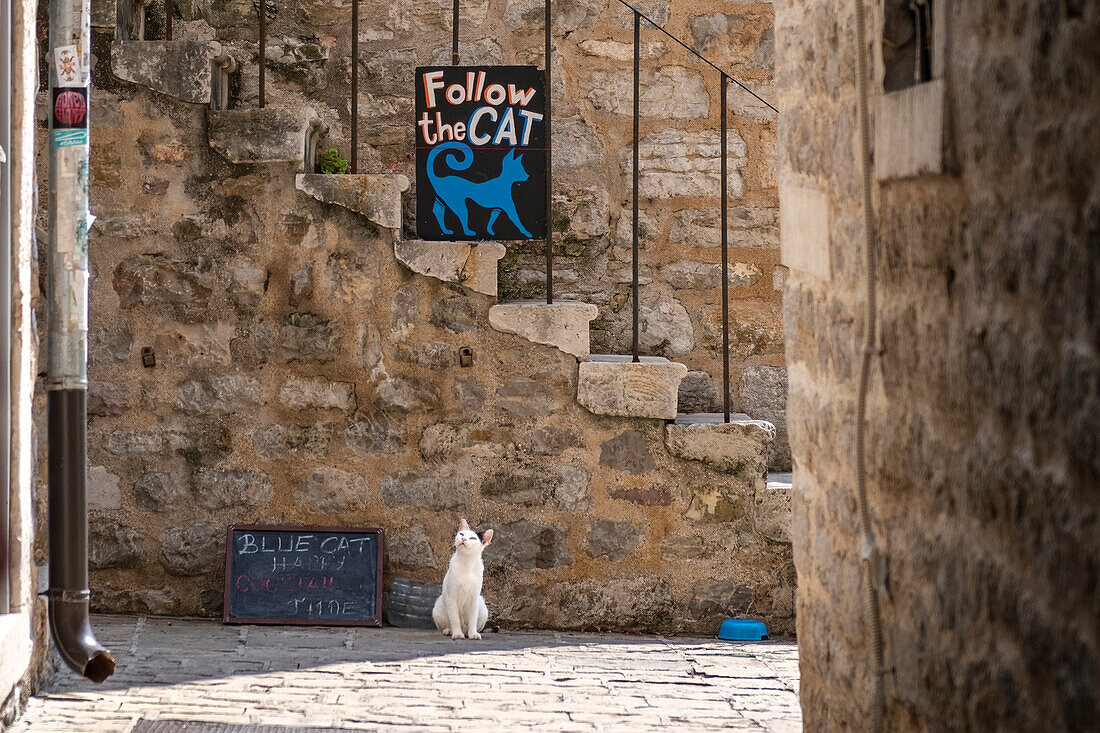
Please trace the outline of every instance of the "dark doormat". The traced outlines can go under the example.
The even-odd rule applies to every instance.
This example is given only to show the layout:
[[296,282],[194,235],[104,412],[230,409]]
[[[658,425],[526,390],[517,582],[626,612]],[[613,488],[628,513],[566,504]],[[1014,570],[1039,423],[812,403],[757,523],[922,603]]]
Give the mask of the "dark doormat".
[[326,728],[272,726],[268,725],[232,724],[222,722],[183,720],[147,720],[143,719],[138,721],[131,733],[332,733],[340,729]]

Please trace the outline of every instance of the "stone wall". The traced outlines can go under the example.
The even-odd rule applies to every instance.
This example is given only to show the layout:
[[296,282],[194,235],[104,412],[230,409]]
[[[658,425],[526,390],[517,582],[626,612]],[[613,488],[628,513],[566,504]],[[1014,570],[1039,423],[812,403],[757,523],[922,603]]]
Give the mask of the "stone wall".
[[[594,416],[576,403],[578,359],[488,327],[489,296],[410,271],[394,257],[398,232],[296,185],[295,163],[232,164],[213,148],[214,115],[112,75],[112,38],[97,33],[93,117],[91,291],[89,468],[94,606],[101,610],[178,614],[220,613],[225,525],[250,522],[384,526],[388,533],[387,575],[439,581],[459,516],[497,532],[487,560],[487,597],[498,622],[514,626],[713,632],[720,619],[739,612],[765,617],[776,634],[793,630],[793,570],[787,526],[790,498],[764,481],[773,428],[748,421],[737,429],[745,444],[718,454],[692,448],[663,421]],[[625,296],[622,211],[629,182],[620,166],[630,118],[619,113],[627,17],[602,2],[562,6],[558,112],[561,249],[559,294],[599,305],[593,351],[621,350]],[[778,312],[774,174],[769,174],[774,125],[756,108],[738,107],[733,118],[740,139],[735,221],[743,222],[734,256],[742,286],[736,289],[736,383],[764,417],[780,418],[785,389]],[[644,348],[716,375],[716,251],[710,192],[673,190],[699,181],[669,170],[670,195],[646,208],[655,237],[646,243],[649,319]],[[411,172],[411,68],[447,52],[447,15],[439,2],[364,3],[361,171]],[[348,77],[346,6],[299,2],[272,21],[268,82],[270,107],[312,106],[331,127],[330,142],[345,151]],[[705,178],[717,164],[713,149],[716,87],[666,44],[647,51],[667,66],[658,82],[675,85],[684,117],[646,121],[647,146],[691,157]],[[735,14],[703,18],[698,2],[676,13],[679,32],[696,29],[698,42],[767,87],[769,6],[739,5]],[[467,60],[530,61],[538,26],[526,3],[466,3]],[[245,64],[235,84],[236,105],[252,107],[256,99],[253,34],[237,13],[251,4],[221,4],[182,7],[190,22],[176,23],[177,38],[215,36]],[[540,292],[536,249],[511,245],[501,265],[502,300]],[[697,375],[684,400],[696,410],[714,408],[713,380]],[[473,366],[459,367],[458,350],[472,348]],[[141,351],[152,348],[157,366],[143,367]],[[256,142],[264,133],[254,129],[237,142]]]
[[[643,24],[641,160],[642,234],[641,344],[644,351],[685,362],[692,372],[684,384],[683,408],[691,412],[713,411],[721,406],[720,234],[718,224],[720,102],[717,74],[664,36]],[[556,4],[554,43],[556,293],[598,305],[601,314],[593,326],[593,353],[624,353],[630,350],[631,208],[632,15],[615,0],[572,0]],[[780,434],[773,469],[790,467],[783,420],[786,383],[780,308],[784,270],[779,264],[775,147],[776,114],[732,84],[730,94],[731,385],[733,410],[776,421]],[[360,171],[413,173],[413,70],[417,65],[450,62],[451,4],[448,0],[362,1],[360,37]],[[348,156],[350,136],[350,3],[316,1],[269,4],[279,12],[269,24],[267,92],[271,105],[311,105],[331,128],[330,142]],[[718,65],[730,70],[765,99],[773,97],[772,3],[645,0],[637,5]],[[462,63],[543,64],[542,3],[526,0],[462,1],[460,21]],[[175,22],[175,38],[218,39],[244,67],[234,88],[237,105],[250,108],[258,102],[255,33],[250,2],[177,2],[188,22]],[[502,301],[544,295],[544,257],[541,243],[512,243],[500,269]],[[415,237],[415,190],[405,196],[406,237]],[[160,10],[153,5],[149,33],[157,38]]]
[[[1090,51],[1100,30],[1100,9],[1094,4],[1003,3],[937,3],[937,69],[933,83],[897,93],[928,94],[932,103],[913,108],[914,96],[875,96],[877,247],[881,354],[874,359],[867,427],[871,516],[886,558],[881,599],[886,661],[886,730],[1091,730],[1100,718],[1100,531],[1100,354],[1100,165],[1100,59]],[[782,214],[804,222],[783,232],[784,261],[791,265],[784,306],[791,391],[789,418],[795,467],[795,535],[802,704],[807,730],[866,729],[870,699],[868,627],[862,614],[853,449],[863,290],[855,130],[854,23],[849,4],[788,0],[777,6],[778,81],[781,96],[780,153]],[[868,2],[869,25],[877,32],[879,21]]]

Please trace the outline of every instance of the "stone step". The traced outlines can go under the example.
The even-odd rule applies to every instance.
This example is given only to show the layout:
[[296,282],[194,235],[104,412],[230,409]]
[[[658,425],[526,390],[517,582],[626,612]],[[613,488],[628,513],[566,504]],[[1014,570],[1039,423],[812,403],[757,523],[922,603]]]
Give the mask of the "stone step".
[[732,414],[730,423],[725,423],[721,413],[677,414],[675,421],[665,427],[665,445],[671,453],[681,459],[700,461],[726,473],[739,474],[744,473],[759,477],[761,487],[765,486],[769,451],[777,433],[773,424],[760,420],[755,420],[744,414]]
[[659,357],[642,357],[640,362],[634,363],[630,355],[596,355],[579,364],[577,401],[592,413],[613,416],[648,418],[671,420],[677,417],[679,384],[689,371],[685,365]]
[[410,186],[408,178],[401,174],[331,174],[299,173],[296,177],[296,188],[321,201],[347,208],[383,228],[397,230],[401,228],[401,196]]
[[228,76],[236,70],[237,64],[218,42],[210,41],[160,41],[114,41],[112,45],[111,64],[113,74],[120,79],[144,86],[157,92],[191,103],[210,105],[212,109],[225,109],[228,104]]
[[496,330],[517,335],[535,343],[552,346],[583,361],[588,359],[590,354],[590,324],[598,315],[598,308],[594,305],[576,301],[560,301],[550,304],[540,300],[511,302],[494,306],[489,311],[489,324]]
[[279,163],[298,162],[301,170],[312,171],[315,164],[317,145],[328,132],[328,126],[323,123],[312,109],[307,107],[289,108],[268,107],[260,109],[211,110],[207,114],[208,143],[213,149],[233,163]]
[[459,284],[471,290],[494,297],[498,295],[498,263],[506,254],[505,246],[495,242],[470,243],[466,242],[437,242],[417,240],[403,240],[395,242],[395,257],[413,272],[446,282]]

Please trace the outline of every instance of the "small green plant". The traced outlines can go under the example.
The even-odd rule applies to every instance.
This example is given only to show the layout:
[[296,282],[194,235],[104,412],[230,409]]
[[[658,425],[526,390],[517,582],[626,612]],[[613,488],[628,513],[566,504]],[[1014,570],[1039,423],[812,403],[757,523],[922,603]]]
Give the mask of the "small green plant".
[[333,147],[326,150],[321,154],[318,166],[319,172],[325,174],[346,174],[349,170],[349,164],[347,160],[341,157],[337,148]]

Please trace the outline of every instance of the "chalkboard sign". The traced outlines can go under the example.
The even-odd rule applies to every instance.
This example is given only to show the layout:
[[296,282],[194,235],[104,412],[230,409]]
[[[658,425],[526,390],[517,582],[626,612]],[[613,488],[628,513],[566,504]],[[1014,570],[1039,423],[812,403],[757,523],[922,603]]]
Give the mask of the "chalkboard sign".
[[417,229],[420,239],[438,241],[542,239],[546,233],[546,175],[547,147],[544,74],[535,66],[444,66],[416,68]]
[[223,621],[229,623],[361,626],[381,626],[381,598],[384,532],[380,529],[233,525],[228,528]]

